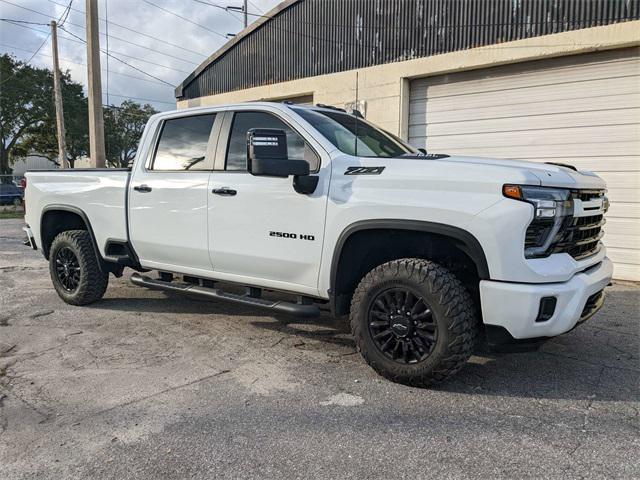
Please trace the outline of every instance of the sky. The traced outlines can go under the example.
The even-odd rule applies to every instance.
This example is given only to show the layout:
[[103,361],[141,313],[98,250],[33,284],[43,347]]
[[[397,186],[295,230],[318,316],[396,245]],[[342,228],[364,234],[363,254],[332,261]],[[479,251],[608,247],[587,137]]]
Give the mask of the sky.
[[[103,104],[117,105],[129,98],[140,103],[149,103],[161,111],[175,109],[174,87],[179,84],[204,60],[228,41],[225,35],[236,33],[243,29],[242,14],[211,6],[241,6],[242,0],[98,0],[101,50],[108,50],[112,57],[101,54]],[[43,46],[30,62],[34,66],[52,68],[52,51],[48,24],[52,19],[59,20],[70,0],[0,0],[0,18],[34,23],[15,24],[0,20],[0,54],[9,53],[24,61],[28,60],[39,47]],[[85,40],[85,0],[72,0],[71,9],[62,29],[58,31],[60,66],[63,71],[68,70],[74,80],[86,86],[87,71],[86,62],[86,45],[78,39]],[[250,0],[249,8],[249,24],[278,4],[281,0]],[[121,63],[119,59],[138,69]],[[107,77],[107,60],[109,72]]]

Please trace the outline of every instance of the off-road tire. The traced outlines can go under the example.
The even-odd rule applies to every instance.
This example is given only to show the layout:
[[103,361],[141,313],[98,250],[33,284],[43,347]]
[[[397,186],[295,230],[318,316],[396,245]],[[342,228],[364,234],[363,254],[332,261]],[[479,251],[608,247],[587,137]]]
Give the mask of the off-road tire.
[[[406,258],[388,262],[377,267],[368,273],[361,281],[353,295],[350,312],[350,324],[357,348],[370,366],[384,377],[392,381],[413,386],[425,387],[439,383],[453,375],[464,365],[471,355],[474,347],[478,323],[472,298],[462,283],[450,271],[435,263],[427,260],[414,258]],[[421,362],[410,364],[403,364],[386,357],[375,343],[369,327],[369,311],[376,296],[387,289],[403,287],[412,289],[419,293],[430,305],[438,331],[437,337],[431,353]]]
[[[49,265],[50,273],[54,287],[62,300],[69,304],[78,306],[92,303],[101,299],[107,288],[109,276],[108,272],[101,271],[98,259],[89,232],[84,230],[69,230],[58,234],[53,241],[49,253]],[[56,260],[58,252],[64,248],[69,248],[77,258],[80,270],[80,277],[77,288],[72,291],[67,290],[62,284],[56,271]]]

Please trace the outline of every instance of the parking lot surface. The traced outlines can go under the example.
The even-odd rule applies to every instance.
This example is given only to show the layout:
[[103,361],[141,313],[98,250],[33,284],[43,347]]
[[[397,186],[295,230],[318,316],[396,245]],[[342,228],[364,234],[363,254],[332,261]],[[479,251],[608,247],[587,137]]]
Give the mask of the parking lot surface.
[[141,289],[128,284],[129,270],[121,280],[112,278],[105,299],[89,307],[73,307],[62,303],[51,286],[47,264],[41,254],[22,246],[21,220],[0,220],[0,479],[44,478],[141,479],[176,478],[585,478],[640,478],[639,393],[639,287],[619,285],[609,288],[605,308],[584,325],[545,344],[539,352],[474,356],[454,379],[435,389],[416,389],[385,381],[366,365],[355,349],[345,321],[324,316],[313,321],[271,316],[259,310]]

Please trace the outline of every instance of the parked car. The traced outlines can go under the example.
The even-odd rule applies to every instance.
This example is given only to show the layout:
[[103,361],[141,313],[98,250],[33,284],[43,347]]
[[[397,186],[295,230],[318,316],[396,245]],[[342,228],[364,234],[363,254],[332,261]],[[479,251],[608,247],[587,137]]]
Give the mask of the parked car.
[[22,201],[23,196],[23,192],[15,183],[11,182],[2,182],[0,185],[0,204],[5,205],[20,205]]
[[[567,332],[601,308],[613,269],[601,240],[606,209],[605,183],[597,175],[561,165],[425,154],[358,117],[330,107],[255,103],[164,112],[149,119],[132,169],[99,169],[28,172],[26,230],[30,243],[48,258],[54,287],[64,301],[75,306],[98,301],[105,293],[110,273],[121,277],[126,266],[139,271],[130,278],[135,285],[188,293],[300,316],[317,316],[323,303],[337,316],[347,315],[359,351],[372,367],[390,380],[424,386],[448,378],[467,361],[479,337],[491,344],[537,341]],[[294,294],[292,301],[264,299],[264,288]],[[218,280],[246,286],[246,295],[223,290]],[[159,279],[143,273],[158,269]]]

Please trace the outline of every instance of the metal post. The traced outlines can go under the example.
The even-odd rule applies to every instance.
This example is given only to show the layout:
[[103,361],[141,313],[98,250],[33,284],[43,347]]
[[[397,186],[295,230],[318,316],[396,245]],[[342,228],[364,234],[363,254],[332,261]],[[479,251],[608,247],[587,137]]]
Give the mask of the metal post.
[[244,20],[244,28],[247,28],[248,24],[248,0],[244,0],[243,6]]
[[61,76],[59,66],[57,32],[57,25],[55,21],[50,22],[51,31],[53,58],[54,99],[55,101],[57,138],[58,144],[58,159],[60,168],[64,169],[69,167],[66,155],[66,144],[63,108],[63,100],[61,86]]
[[86,24],[87,46],[88,86],[89,124],[90,156],[92,166],[96,168],[105,168],[105,156],[104,123],[102,105],[102,95],[99,38],[98,11],[97,0],[86,0]]

